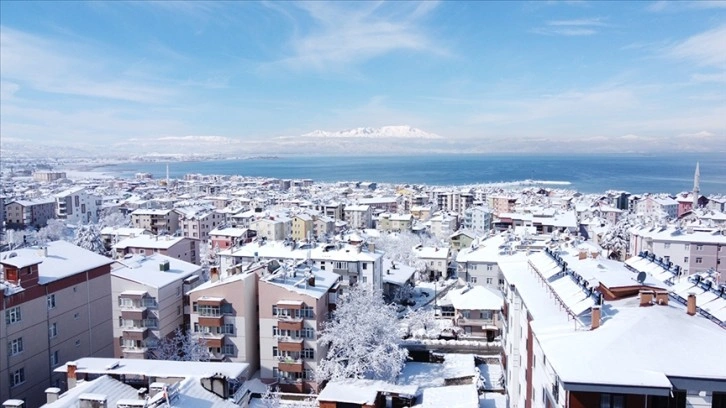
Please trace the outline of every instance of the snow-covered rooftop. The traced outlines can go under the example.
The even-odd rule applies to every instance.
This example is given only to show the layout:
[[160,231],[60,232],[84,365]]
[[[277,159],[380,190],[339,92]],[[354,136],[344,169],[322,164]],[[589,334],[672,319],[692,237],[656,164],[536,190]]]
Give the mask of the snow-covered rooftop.
[[165,236],[141,235],[139,236],[131,237],[124,239],[113,245],[113,249],[138,248],[161,249],[168,249],[187,238],[183,237]]
[[[245,363],[229,362],[196,362],[160,360],[127,359],[86,357],[75,361],[77,367],[76,372],[80,374],[137,375],[149,377],[209,377],[218,373],[230,378],[238,378],[248,375],[249,364]],[[67,373],[67,363],[53,370],[57,372]]]
[[[130,256],[117,260],[111,273],[114,276],[143,284],[150,287],[160,288],[188,277],[196,273],[201,272],[201,267],[197,265],[178,259],[156,253],[148,256],[138,254]],[[169,262],[169,271],[160,271],[160,264],[167,261]]]
[[397,385],[383,381],[359,379],[352,379],[343,381],[332,381],[328,383],[318,396],[318,401],[332,401],[344,403],[367,405],[374,405],[378,392],[388,392],[402,395],[415,396],[418,392],[418,387],[414,385]]
[[465,385],[458,385],[452,386],[427,388],[423,390],[422,402],[414,406],[416,408],[439,408],[443,407],[452,408],[479,408],[479,396],[475,384],[467,384]]
[[[24,248],[0,253],[0,259],[2,263],[18,266],[14,264],[27,266],[38,262],[39,284],[46,284],[62,278],[110,264],[113,260],[65,241],[60,240],[47,243],[47,257],[41,248]],[[17,253],[17,257],[8,257],[12,252]]]
[[[283,266],[272,274],[262,278],[262,280],[273,285],[285,288],[290,291],[309,296],[319,300],[323,296],[340,280],[340,275],[330,271],[321,270],[318,268],[312,267],[306,270],[290,268]],[[308,278],[312,275],[315,279],[314,286],[308,285]]]
[[470,288],[468,286],[463,288],[451,291],[448,295],[454,308],[458,310],[500,310],[504,303],[503,298],[497,293],[483,286],[474,286]]

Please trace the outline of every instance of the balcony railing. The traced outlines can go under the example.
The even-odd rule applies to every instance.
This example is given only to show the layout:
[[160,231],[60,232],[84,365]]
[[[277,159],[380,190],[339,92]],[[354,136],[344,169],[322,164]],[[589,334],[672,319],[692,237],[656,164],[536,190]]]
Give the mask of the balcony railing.
[[295,338],[287,336],[277,336],[278,344],[278,350],[286,352],[303,352],[303,343],[304,339],[300,338]]
[[488,319],[480,318],[471,318],[459,317],[455,320],[459,326],[490,326],[495,327],[495,322],[493,318]]
[[221,315],[216,317],[206,316],[199,316],[198,321],[198,322],[200,326],[212,327],[222,327],[224,324],[224,316]]

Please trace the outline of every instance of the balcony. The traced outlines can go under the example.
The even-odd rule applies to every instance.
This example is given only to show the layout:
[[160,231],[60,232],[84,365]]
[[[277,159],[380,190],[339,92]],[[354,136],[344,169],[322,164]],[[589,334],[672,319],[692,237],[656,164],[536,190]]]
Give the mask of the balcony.
[[474,318],[470,318],[458,317],[456,320],[456,324],[461,327],[462,326],[477,326],[483,329],[488,330],[494,330],[498,329],[495,324],[495,321],[492,319]]
[[224,348],[224,340],[225,334],[200,333],[200,338],[205,340],[207,347],[220,348]]
[[303,330],[303,318],[297,318],[286,316],[278,315],[278,328],[281,330]]
[[199,315],[198,322],[200,326],[211,327],[222,327],[224,324],[224,315],[214,316],[203,316]]
[[130,359],[146,359],[148,356],[148,348],[144,347],[122,347],[123,357]]
[[278,367],[279,371],[283,372],[302,373],[304,370],[303,365],[303,361],[299,359],[294,359],[290,358],[280,357],[279,360]]
[[303,352],[303,338],[295,338],[284,336],[279,336],[278,339],[278,349],[283,352]]
[[146,328],[126,327],[122,329],[122,331],[124,340],[128,340],[141,341],[145,340],[149,334],[149,330],[150,329]]
[[121,308],[121,317],[125,320],[142,320],[147,319],[148,315],[148,311],[146,307],[136,307],[132,308]]

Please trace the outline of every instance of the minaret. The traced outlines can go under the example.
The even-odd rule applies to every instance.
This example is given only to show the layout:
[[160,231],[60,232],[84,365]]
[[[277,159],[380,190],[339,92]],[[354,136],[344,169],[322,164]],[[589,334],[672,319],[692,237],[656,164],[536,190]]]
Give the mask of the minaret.
[[166,169],[166,183],[167,193],[170,189],[169,180],[169,165],[167,162]]
[[692,211],[698,208],[698,202],[700,191],[699,185],[700,183],[700,174],[699,163],[697,162],[696,168],[694,176],[693,197]]

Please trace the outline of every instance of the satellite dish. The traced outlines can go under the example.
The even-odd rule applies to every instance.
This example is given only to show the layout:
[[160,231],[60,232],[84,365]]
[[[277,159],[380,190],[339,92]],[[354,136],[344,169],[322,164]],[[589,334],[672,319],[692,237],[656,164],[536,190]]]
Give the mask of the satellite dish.
[[646,279],[647,276],[645,272],[639,272],[637,276],[637,281],[642,284],[643,284]]

